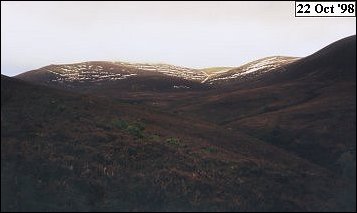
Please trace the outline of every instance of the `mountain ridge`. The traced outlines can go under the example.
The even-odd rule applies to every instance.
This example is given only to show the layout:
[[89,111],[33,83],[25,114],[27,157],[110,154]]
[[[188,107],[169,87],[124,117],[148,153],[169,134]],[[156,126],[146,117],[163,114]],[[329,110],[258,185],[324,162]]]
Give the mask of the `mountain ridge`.
[[[68,79],[58,78],[58,81],[67,81],[71,82],[76,80],[80,83],[84,80],[97,81],[101,79],[94,79],[100,75],[109,75],[113,77],[108,79],[104,78],[100,80],[118,80],[127,78],[119,74],[122,72],[132,76],[145,74],[150,75],[162,74],[168,76],[181,78],[186,80],[204,83],[208,83],[212,84],[221,79],[212,79],[217,78],[229,72],[233,72],[235,74],[244,75],[243,71],[239,74],[240,70],[250,64],[253,68],[255,63],[259,63],[273,59],[277,59],[267,64],[271,67],[255,67],[258,72],[261,68],[267,71],[280,66],[288,61],[296,59],[295,57],[272,56],[253,61],[238,67],[216,67],[197,69],[161,63],[136,63],[113,61],[89,61],[70,64],[54,64],[42,67],[34,70],[19,74],[15,78],[33,81],[43,81],[45,77],[36,77],[41,74],[48,75],[47,71],[53,74],[62,76],[66,74],[70,76],[77,76],[77,79],[69,77]],[[81,72],[89,72],[91,69],[93,79],[81,75]],[[51,81],[56,81],[55,79],[51,79]]]

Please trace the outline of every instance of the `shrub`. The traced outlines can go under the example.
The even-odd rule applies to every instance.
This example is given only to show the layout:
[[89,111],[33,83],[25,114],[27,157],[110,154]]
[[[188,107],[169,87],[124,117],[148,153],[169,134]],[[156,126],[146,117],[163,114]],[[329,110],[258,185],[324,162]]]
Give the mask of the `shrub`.
[[258,177],[262,176],[263,172],[263,169],[256,165],[245,165],[241,167],[240,167],[238,171],[238,175],[241,176],[253,176]]
[[132,124],[132,125],[139,129],[139,130],[144,131],[145,129],[145,124],[139,121],[137,121]]
[[67,106],[61,103],[52,103],[51,102],[52,106],[50,106],[53,113],[60,113],[65,111],[67,107],[65,107]]
[[182,146],[182,144],[179,138],[168,138],[167,140],[166,138],[166,143],[177,146]]
[[217,148],[213,147],[209,146],[211,147],[204,147],[203,150],[210,153],[216,153],[218,151]]
[[161,139],[159,135],[155,134],[151,135],[150,135],[149,139],[152,141],[156,142],[160,142]]
[[113,126],[121,129],[127,129],[128,127],[128,122],[124,120],[120,119],[116,120],[113,120],[112,123]]
[[143,122],[138,121],[131,123],[125,120],[119,119],[112,121],[112,126],[113,126],[120,129],[125,130],[130,134],[134,136],[139,138],[143,138],[144,136],[144,135],[143,131],[145,130],[145,126]]
[[354,151],[347,151],[343,153],[342,153],[340,157],[337,161],[337,164],[340,166],[341,170],[341,174],[345,177],[352,179],[350,180],[355,180],[356,178],[356,152]]
[[60,104],[58,105],[57,106],[57,111],[62,112],[66,109],[66,106],[64,104]]
[[137,150],[136,149],[132,147],[128,147],[127,152],[129,156],[136,156],[137,154]]
[[139,138],[143,138],[144,137],[143,133],[143,129],[140,128],[140,127],[133,125],[129,125],[126,130],[132,135]]

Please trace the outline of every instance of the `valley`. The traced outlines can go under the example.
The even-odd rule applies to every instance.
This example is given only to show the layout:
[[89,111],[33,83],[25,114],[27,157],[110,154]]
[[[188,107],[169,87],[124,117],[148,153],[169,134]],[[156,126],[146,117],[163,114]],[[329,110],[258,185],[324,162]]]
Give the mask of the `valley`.
[[301,58],[281,56],[266,57],[237,67],[218,67],[194,69],[174,65],[124,62],[92,61],[73,64],[50,65],[12,77],[1,76],[1,160],[2,164],[1,211],[344,211],[355,211],[356,171],[356,35],[335,42],[311,55]]

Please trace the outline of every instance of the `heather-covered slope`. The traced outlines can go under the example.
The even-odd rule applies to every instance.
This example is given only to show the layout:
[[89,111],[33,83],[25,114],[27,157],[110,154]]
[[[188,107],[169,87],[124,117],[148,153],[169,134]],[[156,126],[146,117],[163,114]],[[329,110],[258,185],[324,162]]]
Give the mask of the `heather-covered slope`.
[[20,81],[2,76],[1,89],[2,104],[1,141],[1,172],[2,176],[1,189],[1,211],[141,211],[145,210],[158,211],[178,210],[213,211],[223,210],[238,211],[331,210],[350,209],[349,203],[342,198],[346,185],[342,178],[326,170],[290,153],[238,132],[233,132],[215,125],[185,117],[181,117],[142,107],[94,97],[73,95],[44,87],[31,85]]

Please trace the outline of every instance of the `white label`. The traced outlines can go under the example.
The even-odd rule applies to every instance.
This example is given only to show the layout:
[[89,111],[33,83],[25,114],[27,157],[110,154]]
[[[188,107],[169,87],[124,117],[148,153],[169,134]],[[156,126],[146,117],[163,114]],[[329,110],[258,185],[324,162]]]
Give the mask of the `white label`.
[[356,15],[356,2],[354,1],[335,2],[331,1],[331,2],[326,1],[324,2],[302,1],[295,1],[295,16],[298,17],[355,17]]

